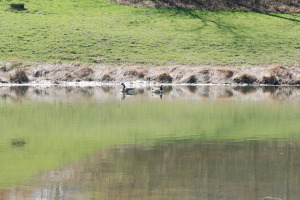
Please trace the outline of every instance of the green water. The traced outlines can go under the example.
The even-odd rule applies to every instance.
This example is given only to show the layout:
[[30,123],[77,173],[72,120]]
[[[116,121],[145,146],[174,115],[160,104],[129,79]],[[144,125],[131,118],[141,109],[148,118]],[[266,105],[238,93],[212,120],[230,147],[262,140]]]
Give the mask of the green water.
[[257,199],[269,196],[285,199],[299,199],[300,173],[300,107],[299,88],[258,88],[214,86],[182,87],[168,87],[162,96],[151,94],[151,88],[142,87],[133,95],[121,95],[119,87],[107,87],[78,88],[74,87],[40,88],[29,87],[15,88],[0,88],[0,164],[0,200],[13,199],[12,195],[24,199],[247,199]]

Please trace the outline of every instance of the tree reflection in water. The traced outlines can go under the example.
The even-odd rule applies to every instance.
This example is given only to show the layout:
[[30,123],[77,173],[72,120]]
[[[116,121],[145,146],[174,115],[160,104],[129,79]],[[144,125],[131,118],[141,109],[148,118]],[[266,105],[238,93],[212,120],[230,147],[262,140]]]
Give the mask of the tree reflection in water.
[[251,200],[271,196],[283,199],[299,199],[300,173],[300,159],[300,141],[272,141],[216,142],[212,141],[204,142],[187,140],[183,141],[171,141],[167,143],[159,143],[152,146],[135,145],[131,146],[122,146],[99,153],[83,160],[71,166],[66,166],[58,171],[50,171],[38,177],[35,181],[35,190],[26,189],[22,190],[1,190],[0,195],[1,199],[12,195],[21,196],[25,199],[35,196],[33,199],[155,199],[238,199]]

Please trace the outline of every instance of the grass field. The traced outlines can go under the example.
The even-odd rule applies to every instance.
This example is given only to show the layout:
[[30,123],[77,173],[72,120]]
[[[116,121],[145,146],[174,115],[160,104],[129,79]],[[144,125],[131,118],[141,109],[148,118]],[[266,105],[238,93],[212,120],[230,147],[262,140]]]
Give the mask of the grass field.
[[89,63],[97,63],[111,65],[167,65],[180,64],[203,65],[238,65],[281,64],[291,65],[300,63],[300,14],[268,14],[245,12],[214,11],[195,10],[179,8],[154,8],[126,6],[108,2],[104,0],[28,0],[24,2],[27,10],[21,11],[14,11],[7,8],[12,1],[2,0],[0,4],[0,61],[10,61],[14,60],[52,63],[59,61]]

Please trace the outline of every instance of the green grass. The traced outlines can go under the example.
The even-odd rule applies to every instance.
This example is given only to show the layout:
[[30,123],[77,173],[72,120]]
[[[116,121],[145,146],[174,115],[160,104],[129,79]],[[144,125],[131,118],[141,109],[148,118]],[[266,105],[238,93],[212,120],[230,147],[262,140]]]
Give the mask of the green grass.
[[55,62],[59,60],[68,62],[97,63],[115,65],[154,65],[195,64],[228,65],[286,64],[291,65],[300,63],[300,14],[265,14],[245,12],[236,12],[193,10],[178,8],[153,8],[124,6],[102,0],[24,0],[26,11],[13,11],[8,9],[10,1],[2,0],[0,4],[0,60],[7,61],[17,59],[25,61],[42,62]]
[[[8,187],[27,182],[33,176],[37,175],[44,170],[55,170],[63,165],[77,161],[81,158],[105,148],[109,148],[116,145],[141,143],[151,145],[157,142],[180,140],[223,141],[229,140],[238,141],[251,139],[260,140],[275,140],[295,139],[300,137],[298,121],[300,114],[299,104],[290,102],[281,104],[228,102],[219,102],[171,103],[159,102],[121,103],[113,102],[100,104],[88,101],[87,102],[67,104],[63,103],[42,103],[36,104],[30,103],[0,104],[0,125],[1,129],[0,138],[0,188]],[[22,138],[26,143],[23,147],[12,147],[11,141]]]

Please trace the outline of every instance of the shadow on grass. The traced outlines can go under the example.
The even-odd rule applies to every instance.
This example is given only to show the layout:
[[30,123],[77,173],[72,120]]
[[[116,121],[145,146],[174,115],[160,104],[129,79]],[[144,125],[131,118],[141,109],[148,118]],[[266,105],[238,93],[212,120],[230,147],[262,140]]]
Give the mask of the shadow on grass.
[[[197,19],[200,20],[203,25],[192,30],[194,31],[204,29],[205,27],[209,25],[209,23],[214,24],[217,28],[219,30],[222,32],[230,33],[231,34],[237,38],[241,39],[245,39],[249,37],[244,34],[240,34],[242,29],[236,26],[226,23],[220,18],[215,18],[215,16],[214,15],[214,19],[209,18],[208,12],[201,12],[200,14],[199,10],[192,9],[181,7],[177,7],[173,8],[169,8],[168,10],[171,14],[173,10],[174,16],[179,15],[183,15],[188,16],[193,19]],[[228,12],[228,14],[232,14],[232,12]]]
[[298,23],[300,22],[300,20],[295,19],[286,17],[280,16],[276,14],[270,13],[261,13],[268,16],[275,17],[286,20],[292,21]]

